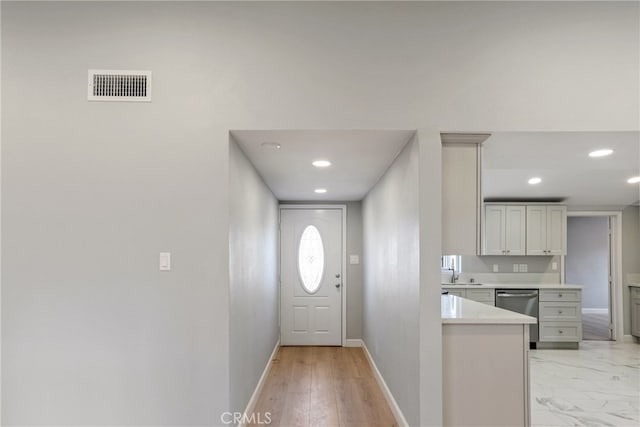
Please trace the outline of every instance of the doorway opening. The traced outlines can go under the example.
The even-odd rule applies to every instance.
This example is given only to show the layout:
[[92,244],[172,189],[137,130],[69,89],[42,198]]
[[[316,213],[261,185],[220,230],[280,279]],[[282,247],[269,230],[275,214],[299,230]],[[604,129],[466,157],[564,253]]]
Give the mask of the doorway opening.
[[565,261],[565,283],[582,285],[582,340],[606,341],[615,340],[618,330],[618,318],[622,309],[620,291],[619,279],[618,236],[616,230],[620,217],[620,213],[574,212],[568,214],[567,223],[567,255]]

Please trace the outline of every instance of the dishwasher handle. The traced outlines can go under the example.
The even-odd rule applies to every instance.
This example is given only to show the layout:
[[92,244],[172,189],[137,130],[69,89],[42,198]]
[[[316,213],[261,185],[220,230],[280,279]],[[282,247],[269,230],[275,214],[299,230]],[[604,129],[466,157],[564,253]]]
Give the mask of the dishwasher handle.
[[497,292],[496,297],[537,297],[538,295],[534,293],[525,294],[521,294],[503,293],[498,293]]

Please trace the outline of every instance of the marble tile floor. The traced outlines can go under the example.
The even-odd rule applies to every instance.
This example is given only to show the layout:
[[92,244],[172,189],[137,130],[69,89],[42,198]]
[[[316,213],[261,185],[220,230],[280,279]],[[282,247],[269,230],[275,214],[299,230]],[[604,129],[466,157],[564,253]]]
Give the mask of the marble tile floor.
[[640,426],[640,344],[632,343],[619,343],[603,341],[582,341],[579,350],[530,350],[531,417],[532,426],[548,427],[559,426],[612,426],[616,427],[631,426],[636,427]]

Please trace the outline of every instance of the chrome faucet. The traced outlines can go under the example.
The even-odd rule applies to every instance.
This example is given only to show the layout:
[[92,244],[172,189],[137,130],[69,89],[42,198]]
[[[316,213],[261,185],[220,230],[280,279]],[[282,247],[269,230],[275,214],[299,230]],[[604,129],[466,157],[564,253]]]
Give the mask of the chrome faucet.
[[452,271],[451,283],[454,284],[455,284],[458,277],[456,277],[455,265],[455,261],[453,258],[451,261],[451,265],[449,269]]

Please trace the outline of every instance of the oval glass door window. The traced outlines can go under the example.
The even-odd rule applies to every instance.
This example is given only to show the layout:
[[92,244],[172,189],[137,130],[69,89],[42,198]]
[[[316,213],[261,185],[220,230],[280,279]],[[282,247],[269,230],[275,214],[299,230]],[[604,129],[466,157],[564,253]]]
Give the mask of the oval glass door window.
[[311,293],[315,293],[319,288],[322,278],[324,270],[324,252],[322,239],[318,230],[315,226],[309,225],[304,230],[301,236],[300,240],[298,256],[298,266],[299,274],[302,285],[306,292]]

